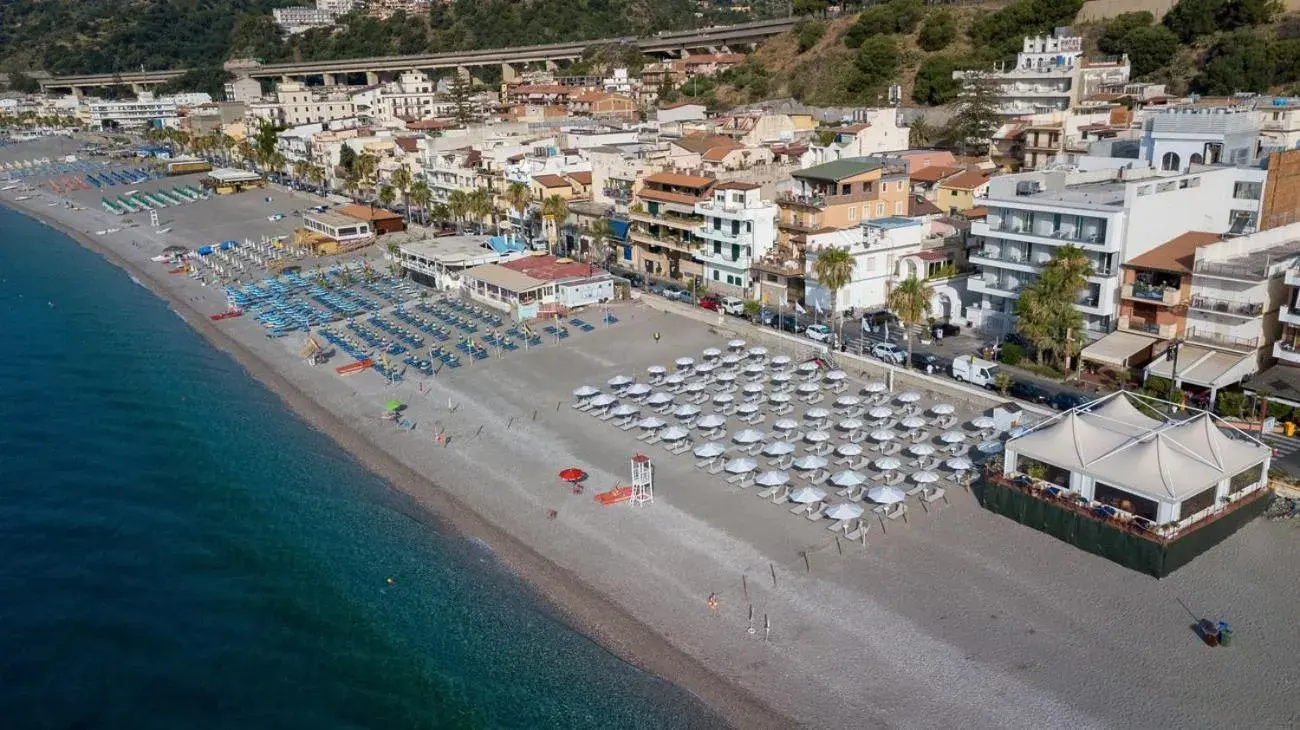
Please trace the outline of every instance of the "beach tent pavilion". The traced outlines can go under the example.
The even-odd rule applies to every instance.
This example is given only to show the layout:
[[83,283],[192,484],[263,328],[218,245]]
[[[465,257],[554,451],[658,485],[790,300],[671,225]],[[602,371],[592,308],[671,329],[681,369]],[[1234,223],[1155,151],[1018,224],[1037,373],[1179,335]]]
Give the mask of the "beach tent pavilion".
[[260,188],[266,185],[265,179],[258,173],[230,168],[217,168],[208,173],[208,175],[201,179],[200,184],[222,195],[238,193],[251,188]]

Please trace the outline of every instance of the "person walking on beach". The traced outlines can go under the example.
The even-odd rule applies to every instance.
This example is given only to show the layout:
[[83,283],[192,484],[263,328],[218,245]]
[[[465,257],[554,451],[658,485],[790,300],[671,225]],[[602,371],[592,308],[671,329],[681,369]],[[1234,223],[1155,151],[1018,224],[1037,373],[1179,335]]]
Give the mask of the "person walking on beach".
[[719,614],[719,602],[715,592],[710,594],[707,600],[707,605],[711,617],[717,617]]
[[656,331],[653,334],[653,338],[656,343],[660,342],[661,337],[660,332]]

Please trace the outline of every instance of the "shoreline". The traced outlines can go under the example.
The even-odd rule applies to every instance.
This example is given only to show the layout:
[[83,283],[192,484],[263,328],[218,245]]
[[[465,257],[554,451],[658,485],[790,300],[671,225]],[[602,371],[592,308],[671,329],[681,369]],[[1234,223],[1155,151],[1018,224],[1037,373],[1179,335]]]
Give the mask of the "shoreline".
[[1,205],[53,228],[123,271],[168,304],[193,330],[213,347],[233,358],[248,374],[272,392],[303,421],[330,438],[368,470],[385,480],[393,490],[419,507],[434,525],[453,531],[458,537],[479,540],[488,546],[498,561],[526,584],[571,627],[632,666],[689,692],[718,717],[736,728],[789,727],[798,724],[673,644],[616,602],[479,513],[452,494],[408,466],[311,397],[254,352],[215,325],[189,301],[160,285],[155,276],[89,236],[18,201],[3,199]]

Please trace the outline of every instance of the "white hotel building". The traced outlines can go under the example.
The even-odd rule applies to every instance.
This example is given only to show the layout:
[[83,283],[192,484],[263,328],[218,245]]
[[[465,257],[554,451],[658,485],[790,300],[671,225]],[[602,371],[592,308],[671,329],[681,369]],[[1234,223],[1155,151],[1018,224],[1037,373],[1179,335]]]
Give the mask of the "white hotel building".
[[721,293],[730,293],[746,297],[752,296],[750,268],[754,261],[762,258],[775,242],[777,209],[774,203],[761,200],[761,185],[738,182],[722,182],[712,186],[711,199],[694,204],[694,213],[704,216],[704,223],[695,229],[695,234],[704,241],[695,257],[701,262],[706,285]]
[[1019,116],[1069,110],[1085,97],[1100,90],[1101,86],[1128,82],[1131,67],[1126,57],[1114,60],[1091,61],[1083,57],[1083,37],[1067,35],[1058,29],[1053,35],[1042,37],[1025,37],[1014,68],[997,68],[992,71],[954,71],[953,78],[961,80],[981,79],[993,87],[993,93],[998,99],[998,113],[1008,116]]

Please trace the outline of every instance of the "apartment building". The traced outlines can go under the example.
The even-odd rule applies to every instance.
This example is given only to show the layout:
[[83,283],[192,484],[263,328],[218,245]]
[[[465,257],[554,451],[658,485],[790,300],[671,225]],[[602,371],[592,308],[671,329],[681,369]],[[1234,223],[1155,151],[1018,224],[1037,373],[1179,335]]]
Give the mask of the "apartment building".
[[1082,98],[1099,91],[1104,86],[1128,82],[1130,67],[1127,58],[1095,60],[1085,59],[1083,55],[1083,38],[1069,35],[1058,29],[1057,33],[1044,37],[1025,37],[1014,68],[996,68],[991,71],[954,71],[954,78],[972,83],[977,81],[991,86],[997,101],[998,112],[1008,117],[1072,109]]
[[89,103],[90,126],[96,130],[113,129],[137,129],[150,126],[159,127],[176,125],[179,117],[179,105],[175,100],[167,98],[157,98],[150,92],[141,92],[137,99],[109,101],[105,100],[96,100]]
[[867,109],[859,113],[859,120],[835,130],[835,138],[826,146],[814,146],[817,163],[839,159],[878,155],[909,148],[910,129],[903,125],[898,108]]
[[794,172],[791,176],[791,182],[778,191],[778,237],[776,246],[754,265],[759,297],[774,302],[799,302],[804,297],[805,252],[810,234],[858,228],[863,222],[908,214],[909,188],[906,163],[875,157],[864,157],[833,161]]
[[271,101],[254,102],[249,105],[249,114],[253,117],[280,126],[295,126],[317,122],[328,122],[357,116],[357,105],[347,92],[339,90],[317,91],[297,82],[284,82],[277,84]]
[[710,199],[695,204],[695,212],[705,220],[695,231],[703,243],[696,257],[701,261],[705,283],[714,291],[749,298],[751,294],[751,267],[754,260],[763,257],[775,242],[777,209],[774,203],[761,199],[762,185],[738,182],[722,182],[712,186]]
[[334,26],[336,19],[336,13],[318,8],[295,6],[281,8],[276,8],[272,10],[274,21],[281,31],[287,34],[292,35],[304,32],[313,28]]
[[706,239],[699,234],[700,228],[705,225],[705,216],[696,210],[697,203],[710,202],[716,181],[712,178],[669,172],[662,172],[644,177],[642,188],[634,195],[634,203],[629,214],[631,225],[628,237],[632,250],[632,265],[638,271],[657,276],[679,279],[704,276],[704,268],[697,256],[702,250]]
[[379,121],[388,122],[399,120],[418,120],[449,116],[454,112],[452,104],[440,101],[437,92],[436,83],[423,71],[409,70],[401,73],[395,80],[380,87],[375,94],[371,106],[373,116]]
[[974,324],[999,333],[1013,330],[1018,291],[1034,281],[1058,248],[1069,243],[1085,250],[1092,259],[1093,273],[1074,306],[1082,313],[1090,340],[1113,330],[1119,312],[1120,266],[1125,261],[1192,229],[1226,233],[1232,227],[1235,169],[1222,167],[1183,173],[1138,169],[1051,170],[992,177],[987,196],[975,202],[989,211],[985,220],[971,223],[971,235],[978,243],[969,260],[979,272],[970,282],[970,292],[980,300],[967,311]]

